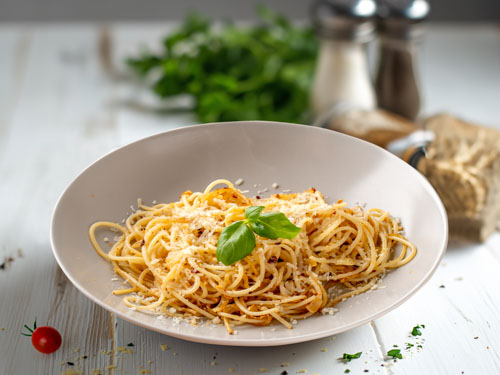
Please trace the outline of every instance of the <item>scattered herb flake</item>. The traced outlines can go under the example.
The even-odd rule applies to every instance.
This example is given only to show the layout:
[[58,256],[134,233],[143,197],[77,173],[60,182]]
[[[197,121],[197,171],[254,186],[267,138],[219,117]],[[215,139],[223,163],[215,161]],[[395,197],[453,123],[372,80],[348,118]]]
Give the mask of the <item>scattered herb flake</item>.
[[134,344],[131,342],[126,345],[129,347],[134,347]]
[[387,356],[390,357],[395,358],[402,359],[401,350],[399,349],[393,349],[387,352]]
[[344,373],[350,373],[350,369],[345,369]]
[[417,325],[412,329],[411,334],[414,336],[421,336],[422,334],[420,330],[420,328],[425,328],[425,326],[423,325]]
[[362,354],[362,352],[357,352],[359,353],[352,354],[344,353],[342,359],[343,360],[347,362],[350,362],[351,360],[360,358]]
[[72,366],[74,366],[74,363],[69,361],[68,360],[67,365]]

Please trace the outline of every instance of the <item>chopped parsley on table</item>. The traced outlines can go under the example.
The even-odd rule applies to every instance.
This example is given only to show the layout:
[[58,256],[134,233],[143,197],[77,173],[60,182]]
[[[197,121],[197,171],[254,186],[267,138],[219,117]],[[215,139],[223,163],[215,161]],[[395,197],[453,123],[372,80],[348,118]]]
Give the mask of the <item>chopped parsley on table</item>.
[[402,359],[401,349],[393,349],[387,352],[387,356],[390,357],[395,358]]
[[421,336],[422,334],[420,329],[423,328],[425,328],[425,325],[421,324],[423,325],[417,325],[412,329],[411,334],[414,336]]
[[344,353],[342,359],[343,360],[347,362],[350,362],[351,360],[360,358],[362,354],[362,352],[357,352],[359,353],[352,354]]

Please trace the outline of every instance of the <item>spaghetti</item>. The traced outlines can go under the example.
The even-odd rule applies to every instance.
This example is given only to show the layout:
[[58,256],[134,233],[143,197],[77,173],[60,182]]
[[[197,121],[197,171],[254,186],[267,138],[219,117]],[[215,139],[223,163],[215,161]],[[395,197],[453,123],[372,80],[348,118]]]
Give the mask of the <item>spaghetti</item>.
[[[414,258],[417,249],[402,234],[402,227],[389,213],[378,209],[349,208],[340,200],[334,204],[327,204],[321,193],[313,188],[302,193],[272,195],[268,198],[249,198],[227,180],[218,180],[211,183],[203,193],[184,192],[177,202],[147,206],[139,202],[139,209],[127,218],[124,225],[104,221],[94,223],[89,230],[90,239],[97,253],[111,262],[116,273],[128,283],[130,287],[113,291],[114,295],[125,295],[123,301],[129,308],[177,317],[205,317],[216,323],[223,323],[229,332],[233,333],[232,326],[248,323],[261,326],[268,325],[275,320],[292,329],[291,322],[308,317],[347,298],[369,290],[388,270],[402,266]],[[227,267],[216,260],[217,241],[221,232],[233,222],[244,219],[244,208],[257,205],[265,206],[264,212],[277,211],[284,213],[291,222],[303,230],[293,239],[267,239],[256,235],[256,246],[250,255]],[[108,253],[104,252],[96,238],[96,230],[101,227],[120,232]],[[228,187],[213,190],[215,186],[222,183]]]

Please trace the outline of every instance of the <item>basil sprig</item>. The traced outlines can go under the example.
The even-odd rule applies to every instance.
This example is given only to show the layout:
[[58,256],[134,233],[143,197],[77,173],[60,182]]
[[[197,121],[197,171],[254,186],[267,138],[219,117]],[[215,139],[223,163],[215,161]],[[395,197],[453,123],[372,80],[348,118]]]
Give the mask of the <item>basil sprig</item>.
[[273,239],[281,238],[294,239],[302,229],[291,223],[283,213],[277,212],[262,213],[264,206],[252,206],[245,209],[245,220],[234,222],[223,230],[218,241],[216,254],[217,260],[226,265],[230,265],[244,258],[250,254],[255,247],[256,242],[254,233],[266,238]]

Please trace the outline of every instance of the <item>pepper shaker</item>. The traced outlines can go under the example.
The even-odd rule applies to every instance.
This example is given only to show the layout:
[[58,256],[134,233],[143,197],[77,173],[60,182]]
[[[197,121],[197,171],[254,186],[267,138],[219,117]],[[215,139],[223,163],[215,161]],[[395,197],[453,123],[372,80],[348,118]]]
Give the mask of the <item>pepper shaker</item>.
[[375,88],[379,107],[400,115],[410,120],[415,120],[420,110],[421,102],[419,87],[415,65],[418,46],[423,34],[422,21],[427,18],[430,8],[427,0],[378,0],[378,15],[377,30],[380,36],[380,59],[375,84]]
[[320,39],[320,48],[312,91],[312,111],[316,119],[339,102],[346,102],[358,108],[371,109],[376,108],[376,99],[369,73],[364,45],[374,37],[374,26],[372,19],[376,13],[376,4],[374,0],[319,0],[312,6],[312,18],[318,35]]

